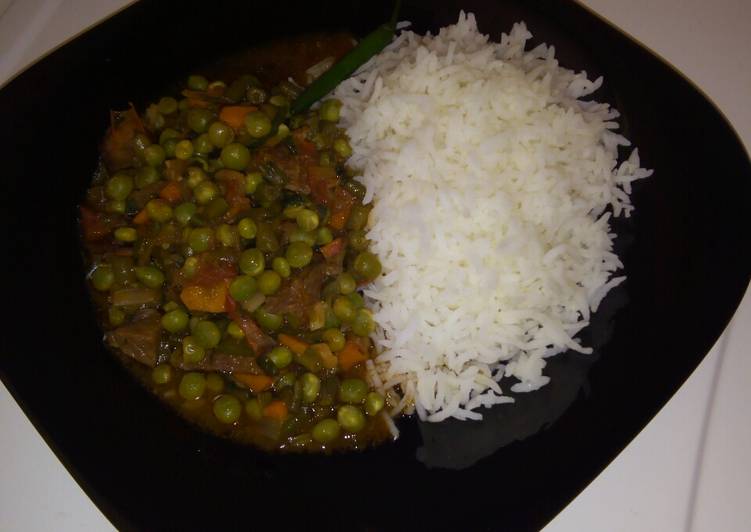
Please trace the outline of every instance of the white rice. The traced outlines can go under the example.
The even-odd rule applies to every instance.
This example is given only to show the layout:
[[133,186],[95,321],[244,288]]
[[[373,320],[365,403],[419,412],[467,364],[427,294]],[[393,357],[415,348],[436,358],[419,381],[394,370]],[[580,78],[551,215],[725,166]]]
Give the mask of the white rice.
[[354,149],[350,164],[362,170],[362,180],[367,188],[366,201],[374,201],[368,236],[385,272],[364,292],[378,326],[373,339],[381,353],[370,368],[371,380],[392,397],[401,391],[391,413],[416,411],[421,419],[437,422],[447,418],[480,419],[479,408],[512,401],[497,384],[504,375],[516,378],[512,391],[533,391],[550,381],[543,373],[545,358],[569,349],[584,353],[592,352],[575,339],[607,292],[626,278],[612,274],[623,266],[612,250],[611,216],[629,216],[631,183],[652,173],[640,167],[637,150],[618,165],[618,147],[630,143],[616,132],[618,112],[606,104],[578,100],[602,86],[602,77],[590,82],[585,72],[578,73],[559,67],[553,48],[543,44],[525,52],[525,43],[531,36],[524,23],[517,23],[497,44],[478,32],[474,15],[461,13],[458,22],[426,37],[404,30],[387,48],[336,89],[334,96],[343,101],[342,118]]

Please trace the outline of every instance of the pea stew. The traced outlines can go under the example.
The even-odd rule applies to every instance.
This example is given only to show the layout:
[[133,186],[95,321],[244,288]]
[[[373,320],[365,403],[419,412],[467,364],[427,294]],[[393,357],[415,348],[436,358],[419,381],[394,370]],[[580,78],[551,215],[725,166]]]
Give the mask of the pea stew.
[[368,384],[367,361],[376,354],[369,337],[375,326],[371,313],[364,306],[360,289],[380,274],[380,261],[370,250],[365,231],[369,209],[362,201],[365,190],[345,163],[352,151],[344,132],[338,125],[341,103],[330,98],[306,113],[289,115],[290,104],[304,87],[310,66],[329,64],[351,46],[351,37],[320,35],[283,41],[225,61],[224,71],[235,71],[232,79],[194,74],[187,77],[179,94],[163,95],[140,112],[133,106],[113,114],[101,147],[101,162],[79,211],[82,239],[90,268],[88,279],[108,345],[142,382],[189,420],[214,433],[267,449],[313,451],[360,448],[387,438],[386,400]]

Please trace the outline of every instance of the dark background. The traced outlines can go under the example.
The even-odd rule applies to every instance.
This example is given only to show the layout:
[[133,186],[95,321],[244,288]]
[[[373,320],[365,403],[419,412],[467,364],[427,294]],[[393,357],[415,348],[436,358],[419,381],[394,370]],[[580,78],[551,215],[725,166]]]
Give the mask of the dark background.
[[104,349],[85,290],[76,226],[76,207],[96,165],[98,143],[108,123],[108,109],[141,104],[160,94],[160,89],[197,68],[263,40],[315,30],[349,30],[361,36],[388,18],[392,6],[386,2],[140,2],[42,61],[0,90],[0,145],[3,149],[2,211],[4,294],[11,307],[1,339],[0,377],[54,451],[113,524],[124,529],[278,529],[383,530],[388,529],[533,530],[541,527],[585,487],[656,413],[695,368],[723,330],[744,293],[751,269],[746,211],[751,190],[751,167],[738,139],[714,107],[676,72],[573,3],[554,1],[475,1],[405,3],[402,16],[421,32],[455,22],[460,8],[477,13],[480,29],[496,39],[516,21],[524,18],[536,40],[555,44],[561,65],[605,77],[605,87],[596,96],[619,107],[623,132],[640,148],[643,166],[655,168],[655,176],[634,186],[635,216],[615,224],[628,282],[610,295],[582,340],[598,348],[592,358],[567,354],[551,361],[552,384],[536,394],[521,397],[515,408],[494,408],[485,422],[424,426],[408,420],[401,423],[402,439],[363,453],[325,457],[269,455],[204,434],[178,418],[140,387]]

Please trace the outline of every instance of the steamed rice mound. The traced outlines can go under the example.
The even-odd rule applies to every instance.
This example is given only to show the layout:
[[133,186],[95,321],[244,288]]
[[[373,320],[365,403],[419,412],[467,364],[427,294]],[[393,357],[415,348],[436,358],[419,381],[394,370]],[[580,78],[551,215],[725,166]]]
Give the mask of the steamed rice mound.
[[545,358],[570,349],[586,354],[592,351],[575,339],[608,291],[626,278],[612,275],[623,266],[612,250],[611,216],[628,216],[633,208],[629,200],[632,181],[652,174],[640,167],[637,149],[619,165],[617,148],[630,143],[616,132],[618,112],[605,104],[579,99],[593,93],[603,82],[558,66],[553,48],[544,44],[525,52],[530,33],[520,22],[497,44],[478,32],[474,15],[461,13],[457,23],[425,37],[406,30],[333,94],[343,102],[342,117],[354,150],[349,164],[360,169],[367,189],[366,201],[373,201],[368,234],[385,272],[364,292],[378,327],[373,338],[380,354],[370,366],[372,381],[396,401],[391,413],[416,411],[422,420],[439,421],[447,418],[480,419],[479,407],[512,401],[497,384],[504,375],[517,379],[512,391],[532,391],[546,384]]

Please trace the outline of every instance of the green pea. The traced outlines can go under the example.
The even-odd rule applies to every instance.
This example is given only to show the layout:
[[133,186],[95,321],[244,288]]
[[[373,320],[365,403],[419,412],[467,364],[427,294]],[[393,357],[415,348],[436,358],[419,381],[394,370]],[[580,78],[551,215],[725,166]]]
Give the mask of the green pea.
[[352,209],[349,217],[347,221],[347,227],[352,230],[362,230],[367,224],[370,211],[370,207],[362,205],[355,205]]
[[146,163],[152,167],[156,167],[162,164],[165,159],[166,155],[163,147],[158,144],[152,144],[144,149],[143,153],[143,157]]
[[137,233],[136,229],[128,227],[120,227],[114,231],[114,235],[115,239],[121,242],[135,242],[137,239]]
[[383,396],[376,392],[370,392],[366,395],[365,402],[365,411],[368,416],[374,416],[380,412],[384,408],[385,404],[385,400]]
[[218,196],[211,200],[206,206],[204,210],[204,216],[210,220],[216,220],[224,215],[229,209],[229,205],[226,199],[220,196]]
[[366,251],[369,245],[369,240],[367,239],[365,231],[361,230],[350,231],[349,238],[349,245],[353,250],[358,251]]
[[241,237],[249,240],[255,238],[257,231],[257,227],[253,219],[249,218],[242,218],[238,223],[238,231]]
[[146,205],[146,211],[150,219],[160,223],[168,222],[171,219],[173,214],[171,206],[165,201],[161,199],[151,199]]
[[349,405],[344,405],[338,408],[337,419],[342,428],[347,432],[356,433],[362,430],[365,425],[365,417],[361,409],[355,406]]
[[107,203],[106,208],[107,212],[122,214],[125,214],[126,210],[126,202],[123,200],[111,200]]
[[221,152],[220,158],[225,167],[235,170],[244,170],[250,161],[250,153],[247,147],[239,143],[230,143],[223,148]]
[[114,282],[115,276],[112,267],[108,265],[100,265],[91,273],[91,282],[95,289],[99,291],[109,291]]
[[203,320],[198,322],[192,332],[197,343],[202,347],[206,349],[210,349],[215,347],[219,344],[222,335],[220,330],[216,324],[207,320]]
[[332,147],[337,154],[344,159],[350,157],[352,153],[352,149],[347,139],[341,137],[334,140]]
[[299,227],[304,231],[312,231],[318,227],[319,222],[319,218],[317,213],[311,210],[307,209],[303,209],[298,213],[296,217],[296,221]]
[[194,150],[194,146],[190,140],[180,140],[175,144],[174,153],[175,157],[181,160],[186,160],[193,156]]
[[300,365],[304,367],[313,373],[317,373],[321,371],[322,367],[322,362],[321,358],[319,354],[316,350],[312,348],[308,348],[300,355],[296,358],[296,362]]
[[[198,268],[198,264],[199,262],[197,257],[191,256],[186,259],[182,267],[182,271],[185,277],[189,278],[193,277],[196,273]],[[195,250],[195,248],[192,249]]]
[[256,247],[264,253],[275,253],[279,248],[279,241],[275,233],[274,226],[269,223],[258,223],[257,232],[255,239]]
[[340,294],[346,295],[351,293],[355,291],[356,287],[356,282],[354,278],[351,274],[345,272],[340,274],[337,280],[339,290]]
[[176,156],[177,146],[179,139],[177,138],[168,138],[162,143],[165,153],[166,158],[172,158]]
[[153,368],[151,376],[154,383],[159,384],[165,384],[169,383],[172,379],[173,375],[173,371],[171,366],[167,364],[160,364]]
[[213,113],[207,109],[191,109],[187,115],[187,124],[195,133],[200,134],[204,133],[208,130],[213,118]]
[[263,407],[258,399],[249,399],[245,404],[245,411],[248,416],[253,420],[257,421],[261,420],[263,415],[262,413]]
[[179,304],[175,301],[169,301],[162,305],[162,309],[166,312],[170,312],[177,309],[181,308]]
[[287,348],[282,346],[278,346],[273,349],[267,356],[274,364],[277,368],[282,369],[288,366],[293,360],[293,355],[291,351]]
[[212,247],[214,239],[214,232],[209,228],[201,227],[192,229],[188,238],[188,243],[194,252],[200,253],[209,249]]
[[344,183],[345,189],[358,199],[361,200],[364,196],[366,191],[366,187],[358,181],[353,179],[354,180],[349,180]]
[[152,266],[141,266],[134,268],[134,272],[137,278],[141,283],[150,288],[159,288],[164,284],[165,278],[164,274],[157,268]]
[[204,133],[193,139],[192,144],[193,142],[194,153],[205,156],[209,154],[214,150],[214,146],[211,141],[209,135],[206,133]]
[[210,373],[206,375],[206,383],[207,389],[211,392],[216,394],[220,393],[224,390],[225,384],[224,380],[219,374],[215,373]]
[[187,183],[189,188],[194,189],[202,182],[206,180],[207,176],[204,170],[196,166],[192,166],[187,169]]
[[294,227],[289,233],[288,238],[290,243],[295,242],[303,242],[310,246],[314,246],[316,242],[316,236],[311,232],[307,232],[298,227]]
[[258,288],[261,293],[265,295],[271,295],[277,292],[281,283],[281,276],[276,272],[272,270],[265,270],[258,276]]
[[325,330],[322,337],[332,351],[335,352],[341,351],[344,347],[346,342],[346,339],[344,335],[340,330],[335,328]]
[[291,268],[289,262],[283,257],[275,257],[272,261],[272,269],[283,278],[288,278],[291,274]]
[[238,237],[236,228],[234,226],[224,223],[219,225],[216,229],[216,237],[219,241],[224,247],[235,247],[238,243]]
[[193,191],[196,201],[200,204],[204,205],[216,198],[219,193],[219,190],[217,186],[213,181],[205,180],[197,184]]
[[159,112],[165,115],[172,114],[178,110],[178,103],[176,99],[172,97],[164,97],[160,99],[157,105]]
[[198,207],[193,203],[189,202],[185,202],[177,206],[173,211],[173,215],[177,222],[182,225],[188,225],[196,213]]
[[283,211],[283,217],[291,219],[296,219],[297,215],[305,209],[304,205],[298,204],[293,204],[285,207]]
[[235,322],[230,322],[226,330],[227,334],[233,338],[239,340],[245,337],[245,334],[241,327]]
[[320,421],[313,427],[311,434],[314,440],[320,443],[329,443],[336,439],[340,434],[340,426],[336,420],[328,418]]
[[193,74],[188,77],[187,81],[187,85],[190,90],[201,91],[205,91],[208,87],[209,82],[204,76],[200,75]]
[[162,317],[161,322],[163,328],[170,332],[175,333],[185,330],[188,325],[189,317],[186,311],[179,309],[172,310],[168,312]]
[[198,343],[197,339],[193,335],[189,335],[182,338],[182,351],[183,361],[187,364],[199,364],[206,356],[206,349]]
[[235,138],[234,130],[229,126],[220,121],[216,121],[209,126],[208,133],[208,137],[211,143],[218,148],[222,148],[233,142]]
[[346,323],[350,322],[355,318],[356,310],[351,301],[347,297],[339,296],[334,300],[333,311],[337,318]]
[[108,198],[115,200],[125,200],[133,189],[133,179],[129,175],[122,173],[118,173],[107,181],[105,187],[105,193]]
[[112,306],[108,310],[108,318],[111,325],[116,327],[124,323],[126,316],[124,312],[120,308]]
[[319,115],[320,119],[325,121],[332,122],[337,122],[340,117],[340,111],[342,104],[340,101],[333,99],[323,101],[319,109]]
[[246,175],[246,183],[245,192],[249,195],[255,193],[258,186],[262,183],[263,179],[261,172],[251,172]]
[[352,332],[356,335],[362,337],[368,337],[375,329],[375,324],[371,314],[367,309],[359,309],[351,325]]
[[272,124],[270,119],[266,114],[261,111],[255,111],[247,114],[245,118],[245,126],[249,135],[254,138],[260,138],[264,137],[270,133]]
[[285,256],[291,267],[300,268],[308,265],[312,259],[313,251],[311,246],[303,242],[293,242],[286,248]]
[[174,139],[180,139],[181,136],[179,132],[174,129],[170,128],[166,128],[160,133],[159,140],[159,144],[164,145],[167,140]]
[[350,378],[342,380],[339,390],[339,397],[342,402],[353,404],[359,404],[363,402],[368,391],[368,386],[363,380],[356,378]]
[[353,305],[356,310],[364,308],[365,304],[363,297],[357,292],[353,292],[347,295],[347,297]]
[[315,243],[320,246],[325,245],[333,241],[333,235],[331,230],[327,227],[320,227],[317,233]]
[[233,395],[226,394],[220,396],[214,401],[213,408],[213,412],[216,418],[221,422],[227,424],[235,423],[239,418],[242,412],[242,408],[239,400]]
[[269,312],[262,307],[259,307],[254,313],[254,317],[259,325],[266,330],[275,331],[281,327],[283,323],[283,316]]
[[236,301],[241,302],[245,301],[251,297],[256,292],[257,286],[256,280],[252,277],[248,275],[242,275],[235,278],[230,284],[229,288],[230,294]]
[[258,275],[265,270],[265,259],[263,253],[258,249],[252,248],[246,250],[240,255],[239,266],[243,273],[254,276]]
[[321,385],[320,379],[312,373],[305,373],[300,378],[302,386],[302,399],[304,403],[309,404],[313,403],[316,399],[318,397]]
[[365,280],[370,281],[378,277],[383,269],[378,258],[372,252],[363,251],[356,256],[354,263],[354,269],[357,274]]
[[135,177],[135,186],[140,189],[150,185],[159,181],[160,177],[158,170],[152,166],[144,166],[139,169]]
[[196,400],[202,397],[205,391],[206,385],[205,378],[202,373],[196,372],[190,372],[185,374],[184,373],[178,388],[178,392],[181,397],[186,400]]

